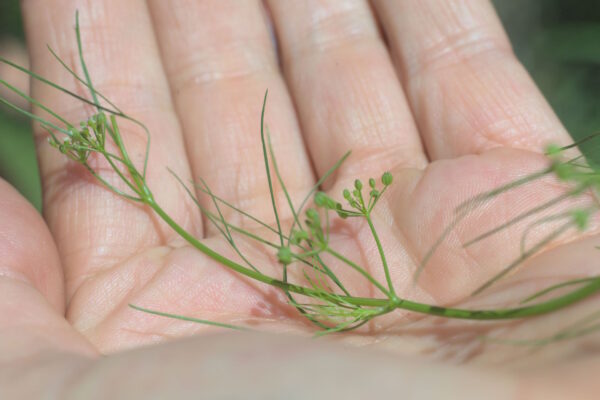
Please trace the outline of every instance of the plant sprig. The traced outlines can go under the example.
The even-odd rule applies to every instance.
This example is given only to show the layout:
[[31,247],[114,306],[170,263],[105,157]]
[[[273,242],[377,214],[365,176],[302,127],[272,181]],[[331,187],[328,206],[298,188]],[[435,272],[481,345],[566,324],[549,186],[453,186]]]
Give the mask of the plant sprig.
[[[401,297],[396,293],[385,251],[372,218],[374,209],[393,182],[392,173],[384,172],[379,179],[369,178],[366,184],[357,179],[352,187],[342,190],[340,202],[319,189],[323,182],[335,172],[349,156],[348,152],[317,182],[299,205],[295,206],[282,178],[264,119],[268,92],[264,93],[260,131],[265,170],[275,224],[274,228],[215,194],[203,180],[194,187],[209,197],[216,211],[211,211],[204,207],[184,181],[172,173],[202,212],[241,259],[241,263],[224,256],[200,241],[176,222],[159,205],[146,181],[150,141],[150,133],[143,123],[127,115],[94,87],[84,59],[79,21],[77,15],[76,34],[80,64],[85,76],[79,76],[50,48],[51,53],[66,70],[90,91],[91,101],[77,94],[1,57],[0,61],[25,73],[34,79],[95,108],[95,112],[83,122],[73,123],[3,80],[0,84],[37,107],[57,122],[22,109],[0,97],[0,102],[27,116],[39,124],[48,132],[50,145],[72,160],[82,165],[104,186],[117,195],[148,206],[181,237],[200,252],[239,274],[282,290],[297,311],[319,328],[319,335],[356,329],[375,318],[399,309],[440,317],[476,320],[498,320],[530,317],[556,311],[600,292],[600,276],[567,281],[544,289],[528,297],[514,308],[474,310],[448,307],[416,302]],[[445,238],[472,212],[497,196],[547,176],[554,176],[573,187],[566,193],[528,210],[464,243],[464,248],[478,243],[505,229],[584,192],[592,192],[595,197],[600,187],[600,170],[588,164],[580,156],[567,160],[563,159],[567,147],[548,147],[549,167],[474,197],[455,208],[454,218],[425,255],[414,276],[415,282]],[[593,206],[539,219],[529,226],[523,234],[521,255],[475,291],[474,295],[487,289],[568,229],[585,230],[591,215],[600,207],[597,201]],[[386,283],[379,282],[367,269],[332,247],[330,233],[332,218],[357,218],[366,222],[377,249]],[[243,254],[237,243],[237,235],[271,248],[281,267],[281,276],[266,275]],[[132,121],[143,129],[148,137],[143,165],[140,169],[130,158],[119,129],[119,119]],[[353,295],[325,260],[325,255],[353,270],[380,292],[381,297],[367,298]],[[277,236],[277,241],[270,240],[230,222],[224,217],[223,206],[252,220]],[[284,234],[275,197],[275,181],[282,190],[293,218],[289,232]],[[551,220],[563,220],[563,225],[531,246],[526,245],[527,232]],[[89,163],[92,156],[105,159],[126,188],[121,189],[110,183]],[[182,316],[131,305],[136,310],[166,317],[236,329],[241,327]],[[299,268],[305,284],[289,282],[290,268]],[[563,338],[591,330],[590,325],[597,318],[588,318],[584,327],[559,336]],[[571,291],[543,301],[533,302],[560,289],[574,287]],[[312,198],[312,207],[306,207]]]

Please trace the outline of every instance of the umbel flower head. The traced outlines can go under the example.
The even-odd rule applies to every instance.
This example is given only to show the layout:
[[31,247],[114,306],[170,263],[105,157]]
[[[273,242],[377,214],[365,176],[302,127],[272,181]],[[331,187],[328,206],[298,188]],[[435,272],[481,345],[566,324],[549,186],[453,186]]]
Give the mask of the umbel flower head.
[[91,152],[101,152],[105,150],[106,136],[106,116],[102,111],[90,117],[87,121],[81,122],[79,128],[73,127],[68,128],[67,132],[67,136],[64,140],[60,141],[52,131],[48,130],[51,135],[48,140],[50,145],[56,148],[62,153],[66,155],[73,160],[85,164]]

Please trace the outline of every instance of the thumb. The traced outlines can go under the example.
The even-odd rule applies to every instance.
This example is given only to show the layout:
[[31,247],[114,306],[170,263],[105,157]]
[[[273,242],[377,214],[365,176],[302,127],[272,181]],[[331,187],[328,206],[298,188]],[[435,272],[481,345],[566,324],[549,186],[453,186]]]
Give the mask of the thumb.
[[49,387],[37,379],[52,378],[48,385],[56,383],[59,378],[56,374],[42,373],[44,369],[51,369],[68,379],[67,369],[50,367],[48,363],[54,354],[71,354],[77,358],[95,355],[95,350],[64,318],[64,298],[63,281],[57,249],[44,221],[34,208],[13,188],[0,178],[0,398],[24,398],[24,394],[28,392],[27,398],[39,398],[32,391],[31,382],[38,381],[36,387],[42,390]]

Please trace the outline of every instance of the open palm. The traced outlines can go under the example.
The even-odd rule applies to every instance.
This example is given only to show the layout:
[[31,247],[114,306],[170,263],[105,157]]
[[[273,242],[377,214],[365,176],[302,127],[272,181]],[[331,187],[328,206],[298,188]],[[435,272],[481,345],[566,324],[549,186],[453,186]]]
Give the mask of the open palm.
[[[433,304],[451,304],[474,308],[501,305],[564,278],[590,274],[595,249],[592,236],[549,249],[496,290],[471,301],[470,293],[517,257],[524,224],[505,231],[465,250],[459,245],[531,207],[565,192],[563,187],[549,181],[533,184],[478,211],[448,237],[414,286],[412,277],[420,262],[452,218],[456,206],[475,195],[544,168],[546,162],[540,151],[549,143],[568,144],[569,137],[515,57],[491,6],[483,1],[375,1],[372,8],[364,1],[334,2],[268,2],[190,1],[85,2],[61,0],[50,11],[40,0],[24,2],[25,23],[34,70],[63,86],[83,91],[46,50],[47,43],[79,73],[72,20],[79,7],[84,51],[95,87],[119,107],[148,126],[152,135],[147,182],[158,202],[179,224],[212,248],[235,259],[235,254],[166,168],[188,182],[204,179],[214,193],[268,223],[274,223],[259,134],[261,101],[265,89],[270,89],[266,117],[281,174],[296,205],[320,177],[349,149],[353,153],[327,184],[327,192],[336,199],[357,178],[365,180],[391,170],[395,181],[373,215],[391,266],[392,279],[399,296]],[[3,229],[24,243],[7,249],[16,261],[7,274],[21,279],[3,284],[18,302],[0,306],[15,319],[10,326],[37,321],[28,346],[57,348],[80,354],[109,353],[201,332],[214,332],[216,328],[146,314],[127,307],[131,303],[156,310],[274,331],[311,331],[311,327],[288,302],[281,291],[235,274],[189,246],[153,213],[106,190],[85,171],[48,146],[40,130],[38,150],[44,188],[44,214],[53,239],[17,196],[4,185]],[[521,351],[473,340],[479,336],[507,333],[536,338],[565,318],[565,314],[519,323],[482,324],[450,321],[398,311],[371,323],[353,335],[340,335],[344,340],[377,343],[404,353],[433,353],[433,358],[496,363],[541,361],[548,355],[523,360]],[[331,245],[369,270],[381,283],[385,280],[375,244],[365,224],[338,221],[332,227]],[[35,82],[32,96],[73,122],[88,118],[90,108]],[[241,249],[259,262],[263,272],[279,278],[282,270],[275,257],[249,241],[239,241]],[[144,160],[145,136],[134,125],[121,125],[129,152],[138,165]],[[354,296],[379,296],[374,289],[353,272],[334,266]],[[280,188],[276,192],[283,225],[289,226],[292,217]],[[227,208],[224,216],[231,222],[255,230],[253,224]],[[582,348],[580,342],[559,347],[556,355],[572,354]],[[117,182],[110,169],[97,165],[104,177]],[[586,304],[575,309],[581,316],[594,305]],[[212,207],[209,197],[198,196],[205,207]],[[269,31],[272,20],[277,51]],[[568,233],[559,240],[573,239]]]

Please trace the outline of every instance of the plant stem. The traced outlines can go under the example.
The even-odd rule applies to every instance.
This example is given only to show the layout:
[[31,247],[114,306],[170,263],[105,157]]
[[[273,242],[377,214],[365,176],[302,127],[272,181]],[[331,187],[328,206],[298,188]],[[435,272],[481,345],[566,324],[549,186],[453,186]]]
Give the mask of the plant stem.
[[[510,309],[473,310],[435,306],[403,299],[393,301],[389,299],[356,297],[339,295],[339,299],[345,303],[368,307],[391,307],[390,311],[397,308],[429,315],[456,319],[487,320],[516,319],[545,314],[566,307],[583,299],[600,290],[600,277],[581,288],[563,296],[533,305]],[[216,261],[239,273],[248,277],[275,287],[302,295],[313,297],[319,294],[316,290],[284,282],[262,274],[238,264],[216,252],[200,242],[179,225],[151,198],[146,198],[145,202],[172,228],[183,238],[199,250]],[[331,254],[356,265],[349,260],[330,249],[326,250]],[[388,291],[379,284],[378,288]]]
[[382,293],[389,297],[392,297],[390,292],[382,285],[377,280],[361,267],[352,261],[328,247],[325,250],[325,251],[341,261],[348,265],[355,270],[365,277],[368,281],[378,288]]
[[385,274],[386,280],[389,288],[390,296],[393,301],[398,299],[393,285],[387,262],[383,248],[378,235],[371,219],[370,214],[367,213],[365,216],[372,234],[377,246],[380,256]]

